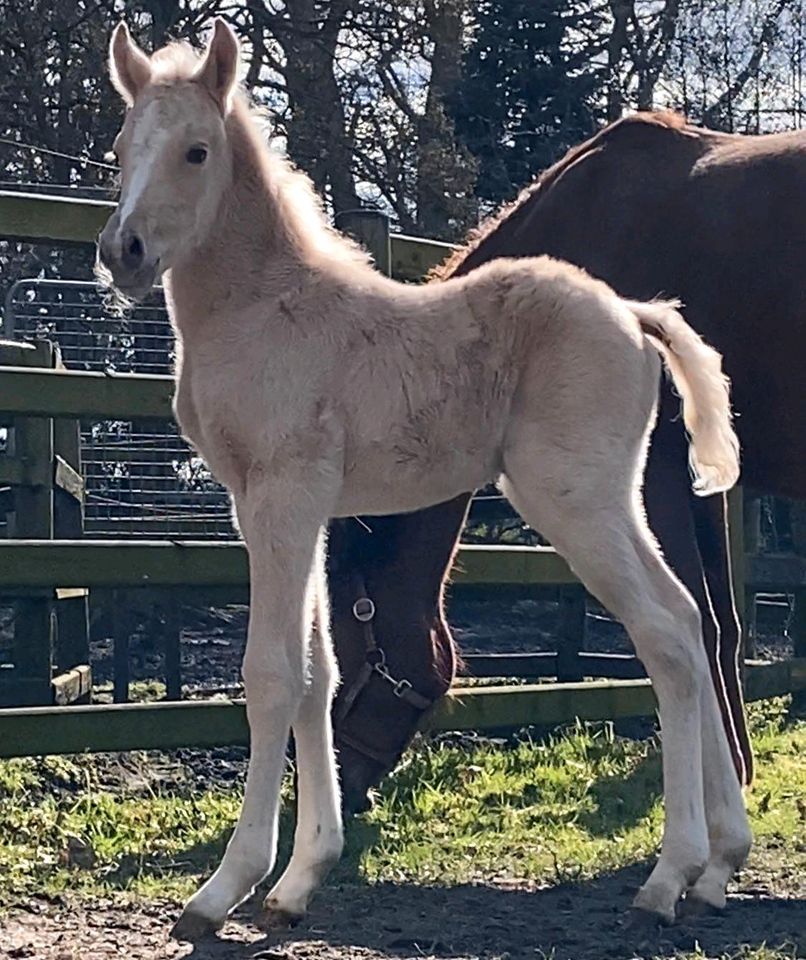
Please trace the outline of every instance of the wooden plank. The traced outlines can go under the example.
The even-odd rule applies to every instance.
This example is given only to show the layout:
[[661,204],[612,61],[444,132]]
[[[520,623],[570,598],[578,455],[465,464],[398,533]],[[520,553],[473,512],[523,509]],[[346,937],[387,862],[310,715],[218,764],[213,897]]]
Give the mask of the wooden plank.
[[24,462],[21,458],[12,456],[5,454],[0,454],[0,485],[5,486],[14,486],[24,483],[26,476],[26,466]]
[[67,705],[86,699],[92,689],[92,678],[91,669],[88,664],[77,665],[72,669],[53,678],[52,685],[52,702],[56,705]]
[[388,216],[379,210],[363,209],[354,209],[337,214],[335,221],[336,228],[354,239],[369,252],[378,271],[388,276],[391,268],[391,252],[389,222]]
[[69,588],[55,588],[54,594],[56,600],[62,601],[75,599],[86,598],[89,594],[88,588],[82,587],[73,587]]
[[[87,539],[66,541],[0,541],[0,586],[48,586],[56,583],[61,587],[219,585],[241,585],[248,582],[248,565],[244,545],[239,541],[112,541]],[[569,582],[571,576],[564,561],[550,548],[472,546],[461,547],[458,568],[453,578],[455,585],[552,584]]]
[[55,582],[61,587],[130,587],[198,585],[241,585],[248,582],[248,567],[246,551],[242,543],[237,541],[216,542],[182,541],[114,541],[81,540],[77,541],[0,541],[0,586],[46,586]]
[[486,584],[561,584],[578,582],[564,560],[551,547],[462,545],[452,576],[453,583],[465,585]]
[[391,234],[391,274],[394,278],[405,281],[420,281],[428,271],[442,262],[456,249],[454,245],[434,240],[397,234]]
[[166,687],[166,696],[168,700],[180,700],[182,696],[182,679],[181,646],[182,631],[181,608],[177,598],[172,595],[165,606],[164,641],[164,667]]
[[729,555],[731,576],[740,625],[743,629],[746,621],[745,589],[746,579],[746,557],[744,537],[744,498],[741,486],[736,486],[727,494],[727,514],[729,537]]
[[62,457],[57,455],[55,460],[54,481],[54,485],[63,491],[69,494],[77,500],[84,500],[85,486],[83,477],[66,462]]
[[[466,667],[463,674],[477,678],[501,678],[516,677],[520,679],[533,679],[557,677],[557,654],[553,652],[536,653],[476,654],[465,654],[462,659]],[[635,656],[628,654],[583,653],[578,654],[582,676],[613,679],[633,679],[645,677],[645,671],[642,664]]]
[[128,606],[119,592],[115,591],[113,595],[113,698],[116,703],[127,703],[129,699],[130,677],[130,665],[129,648],[132,620]]
[[[58,196],[0,191],[0,237],[31,242],[95,244],[98,235],[116,207],[113,202]],[[402,280],[418,280],[431,268],[446,258],[455,247],[450,244],[428,239],[395,234],[391,238],[391,253],[392,275]]]
[[7,191],[0,191],[0,236],[6,239],[21,240],[31,242],[90,243],[94,244],[99,233],[116,207],[112,202]]
[[175,378],[168,376],[105,373],[54,369],[30,370],[22,367],[0,366],[0,413],[74,418],[127,419],[150,417],[162,419],[173,419],[172,402]]
[[656,701],[648,680],[638,679],[618,681],[596,681],[534,685],[483,687],[471,687],[452,691],[451,696],[440,701],[434,712],[424,719],[422,728],[433,731],[444,730],[488,730],[531,725],[551,725],[569,722],[577,718],[584,720],[613,719],[651,714],[656,708]]
[[563,682],[577,682],[582,680],[584,675],[580,655],[584,647],[586,616],[586,591],[580,584],[561,587],[559,609],[559,643],[557,651],[557,680]]
[[243,703],[227,701],[185,701],[144,704],[125,704],[0,710],[0,757],[6,757],[147,749],[172,749],[184,747],[210,747],[248,743],[248,730]]
[[[208,700],[139,704],[13,709],[0,711],[0,757],[66,753],[223,746],[248,743],[248,732],[243,701]],[[580,683],[465,688],[452,691],[422,723],[424,731],[486,729],[564,723],[578,718],[590,720],[647,715],[655,712],[655,700],[647,679]],[[750,676],[768,674],[776,680],[750,681],[749,697],[754,700],[762,686],[774,696],[786,691],[781,686],[787,682],[801,689],[806,687],[806,661],[788,661],[788,670],[777,664],[752,665]]]
[[4,365],[23,366],[27,366],[30,362],[35,364],[37,355],[37,347],[32,343],[21,341],[0,338],[0,364]]
[[[11,591],[5,590],[6,593],[13,592],[13,597],[40,597],[44,595],[48,596],[54,600],[60,600],[86,596],[88,593],[88,588],[79,588],[75,587],[63,588],[54,588],[48,589],[47,585],[43,586],[32,586],[28,587],[14,586]],[[4,583],[0,582],[0,587],[4,587]]]
[[748,582],[757,592],[794,592],[797,588],[806,587],[806,558],[788,554],[764,554],[748,558],[748,567],[747,576]]
[[[61,539],[74,539],[84,537],[84,483],[81,474],[81,460],[79,420],[54,420],[54,441],[57,458],[54,495],[54,537]],[[59,602],[56,606],[58,635],[55,655],[57,670],[68,671],[90,662],[89,607],[86,587],[56,589]],[[91,691],[89,687],[78,692],[74,700],[88,703]],[[67,595],[71,589],[75,595]]]
[[[45,678],[4,678],[0,680],[0,708],[31,707],[52,703],[52,689],[50,680]],[[7,672],[13,675],[15,671],[3,671],[3,675]],[[0,710],[0,718],[4,712]]]
[[[799,588],[795,590],[794,601],[794,615],[789,631],[793,641],[794,651],[794,657],[806,666],[806,588]],[[791,706],[791,712],[796,716],[806,715],[806,688],[794,693]]]
[[[13,537],[47,539],[53,536],[54,505],[53,488],[54,440],[53,420],[48,417],[19,416],[14,419],[10,440],[11,452],[23,465],[22,482],[12,488],[13,508],[13,523],[9,524],[9,534]],[[53,654],[56,631],[52,591],[47,591],[47,595],[31,596],[16,600],[13,636],[13,662],[17,679],[34,680],[49,684],[52,676]],[[31,350],[20,351],[19,358],[25,366],[51,367],[54,355],[52,345],[46,341],[37,341]],[[42,703],[51,702],[49,689]]]

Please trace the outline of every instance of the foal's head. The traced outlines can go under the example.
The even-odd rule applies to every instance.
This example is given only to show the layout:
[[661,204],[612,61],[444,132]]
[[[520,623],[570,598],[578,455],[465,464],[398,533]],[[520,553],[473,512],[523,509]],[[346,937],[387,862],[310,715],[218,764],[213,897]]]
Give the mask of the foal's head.
[[232,178],[232,160],[225,127],[236,83],[239,47],[235,35],[223,21],[216,20],[212,39],[201,61],[184,45],[171,45],[149,58],[132,39],[123,22],[115,29],[110,46],[110,70],[113,82],[128,106],[125,121],[114,143],[122,177],[120,202],[99,239],[99,261],[110,273],[117,289],[135,299],[145,295],[162,272],[178,263],[210,235],[224,194]]

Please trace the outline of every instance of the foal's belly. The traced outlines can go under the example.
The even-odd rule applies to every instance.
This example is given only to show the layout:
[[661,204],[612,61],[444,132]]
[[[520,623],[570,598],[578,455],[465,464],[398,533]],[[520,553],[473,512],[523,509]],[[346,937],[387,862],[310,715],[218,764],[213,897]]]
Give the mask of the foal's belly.
[[497,478],[502,473],[496,457],[486,456],[480,457],[453,451],[448,455],[427,460],[403,462],[386,455],[365,451],[362,457],[346,462],[344,482],[337,506],[337,516],[378,515],[412,512],[449,500],[459,495],[476,489]]

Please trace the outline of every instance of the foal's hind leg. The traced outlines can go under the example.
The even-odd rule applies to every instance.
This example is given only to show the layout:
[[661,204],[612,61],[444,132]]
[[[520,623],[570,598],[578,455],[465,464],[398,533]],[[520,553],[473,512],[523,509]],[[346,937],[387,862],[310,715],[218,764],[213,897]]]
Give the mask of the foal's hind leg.
[[[702,689],[710,681],[700,635],[700,618],[695,604],[663,562],[641,514],[633,483],[640,456],[639,448],[604,452],[586,450],[585,438],[579,438],[578,453],[553,447],[551,439],[543,443],[532,429],[531,436],[516,438],[505,458],[505,492],[526,521],[546,535],[591,592],[624,623],[653,682],[658,701],[662,729],[666,819],[661,856],[650,877],[637,896],[634,905],[672,922],[679,897],[698,879],[708,862],[709,842],[704,805],[701,721]],[[725,763],[727,752],[713,758]]]
[[343,842],[339,788],[334,751],[330,708],[338,676],[338,671],[331,644],[324,559],[324,549],[319,549],[308,587],[314,604],[314,621],[311,635],[309,674],[305,692],[293,725],[297,766],[297,823],[292,856],[282,876],[268,895],[264,904],[270,925],[290,925],[304,916],[309,898],[341,854]]

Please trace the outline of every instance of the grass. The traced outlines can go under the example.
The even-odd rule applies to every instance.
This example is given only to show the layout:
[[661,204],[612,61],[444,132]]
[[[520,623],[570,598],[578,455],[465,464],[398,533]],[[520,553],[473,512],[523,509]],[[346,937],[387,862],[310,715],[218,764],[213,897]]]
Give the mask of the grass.
[[[574,726],[544,742],[523,739],[505,747],[481,742],[473,747],[423,742],[385,785],[372,812],[349,826],[347,853],[339,869],[342,879],[450,884],[518,878],[544,883],[595,876],[655,854],[662,824],[659,756],[656,742],[618,738],[609,724]],[[134,755],[126,760],[127,776],[111,775],[109,758],[93,757],[6,761],[0,764],[0,905],[8,906],[35,894],[123,894],[184,898],[217,861],[239,810],[240,788],[220,785],[203,791],[191,782],[162,787],[159,755]],[[758,849],[772,851],[784,869],[795,872],[806,867],[806,763],[806,722],[787,724],[783,700],[751,711],[759,780],[748,798]],[[736,955],[739,960],[788,960],[787,952],[754,950]],[[283,828],[286,844],[291,834],[291,805],[286,801]]]

